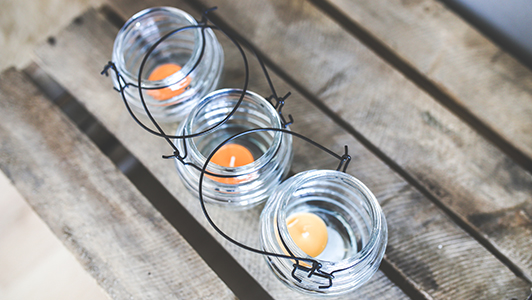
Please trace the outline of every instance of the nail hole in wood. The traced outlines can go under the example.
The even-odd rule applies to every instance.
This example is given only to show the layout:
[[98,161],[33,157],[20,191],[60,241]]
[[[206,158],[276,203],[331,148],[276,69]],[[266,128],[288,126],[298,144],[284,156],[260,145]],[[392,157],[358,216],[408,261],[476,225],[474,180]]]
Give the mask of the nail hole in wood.
[[47,39],[47,43],[51,45],[52,46],[54,46],[56,44],[56,40],[55,37],[50,37]]

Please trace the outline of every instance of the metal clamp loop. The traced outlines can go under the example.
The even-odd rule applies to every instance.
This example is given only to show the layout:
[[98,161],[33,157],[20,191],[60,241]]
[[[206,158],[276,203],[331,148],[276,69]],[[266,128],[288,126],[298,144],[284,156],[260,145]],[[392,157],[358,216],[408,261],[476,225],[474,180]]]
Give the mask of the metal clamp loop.
[[[291,114],[287,115],[289,120],[288,123],[282,112],[282,110],[285,104],[285,100],[291,95],[291,92],[289,92],[283,97],[277,97],[274,95],[269,96],[267,99],[277,111],[281,120],[281,125],[285,128],[290,125],[293,124],[294,120]],[[275,104],[271,101],[275,99]]]
[[308,273],[307,277],[310,278],[313,276],[316,276],[328,279],[328,285],[320,286],[317,287],[320,289],[327,289],[331,287],[332,285],[332,280],[334,277],[331,273],[327,273],[321,270],[322,265],[318,262],[316,261],[312,261],[312,267],[310,268],[300,265],[298,260],[297,259],[295,264],[293,264],[294,269],[293,269],[291,274],[293,278],[297,281],[301,283],[302,281],[301,279],[297,277],[295,273],[298,269]]
[[337,171],[341,171],[340,170],[345,173],[348,166],[351,160],[351,156],[348,153],[348,147],[349,146],[345,145],[344,152],[340,160],[340,162],[337,168]]

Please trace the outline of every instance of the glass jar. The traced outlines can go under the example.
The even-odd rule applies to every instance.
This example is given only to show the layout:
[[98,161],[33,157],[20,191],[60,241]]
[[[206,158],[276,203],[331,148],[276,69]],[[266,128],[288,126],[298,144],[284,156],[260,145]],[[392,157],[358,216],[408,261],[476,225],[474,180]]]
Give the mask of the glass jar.
[[[292,254],[296,257],[314,259],[321,264],[320,273],[332,275],[332,281],[323,276],[313,275],[308,277],[309,272],[298,268],[293,275],[295,260],[291,259],[267,256],[267,262],[279,279],[292,289],[311,294],[335,295],[352,291],[370,279],[377,270],[383,257],[387,242],[387,227],[384,215],[375,197],[364,184],[352,176],[338,171],[322,170],[312,170],[297,174],[283,182],[272,194],[261,215],[261,244],[264,251],[288,255]],[[325,223],[328,236],[324,250],[315,257],[309,256],[299,248],[289,232],[287,221],[290,216],[308,212],[318,217]],[[310,267],[310,265],[300,260],[299,265]]]
[[[152,115],[157,121],[170,122],[182,120],[201,98],[216,88],[222,72],[224,56],[222,48],[211,29],[205,29],[202,36],[202,28],[191,28],[174,33],[159,44],[149,56],[143,69],[142,79],[143,97]],[[129,86],[124,90],[126,99],[135,111],[146,114],[137,89],[139,68],[148,50],[165,35],[182,27],[198,25],[195,19],[184,11],[170,7],[156,7],[140,11],[127,21],[118,34],[115,40],[112,57],[118,71],[125,81],[136,86]],[[119,89],[117,78],[113,76],[114,86]],[[203,55],[200,54],[205,43]]]
[[[239,155],[249,155],[249,163],[240,166],[228,164],[216,164],[213,157],[206,169],[211,175],[205,176],[203,180],[203,196],[206,201],[223,205],[230,208],[247,208],[263,202],[288,174],[293,156],[291,135],[280,132],[265,131],[246,134],[231,141],[227,145],[239,145]],[[278,113],[268,101],[258,94],[247,90],[240,105],[234,114],[224,124],[208,133],[194,138],[174,140],[182,156],[187,153],[186,161],[202,168],[212,151],[224,141],[234,135],[255,128],[282,128],[281,121]],[[221,89],[208,94],[191,112],[178,128],[176,135],[182,136],[201,132],[211,128],[222,121],[234,108],[242,94],[242,89]],[[181,178],[189,190],[198,195],[199,180],[200,172],[191,166],[187,166],[176,159],[176,167]],[[229,178],[217,177],[217,176],[233,176]],[[222,151],[222,147],[216,153]]]

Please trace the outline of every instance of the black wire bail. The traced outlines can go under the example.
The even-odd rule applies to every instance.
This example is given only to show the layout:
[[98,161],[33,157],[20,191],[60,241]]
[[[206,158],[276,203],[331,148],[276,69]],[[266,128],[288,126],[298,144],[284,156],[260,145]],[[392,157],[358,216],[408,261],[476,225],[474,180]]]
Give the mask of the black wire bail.
[[[281,235],[279,235],[280,239],[289,255],[274,253],[261,250],[250,247],[239,242],[230,237],[217,226],[211,218],[206,208],[205,201],[203,197],[203,184],[205,174],[210,175],[206,169],[212,158],[223,146],[240,137],[257,132],[270,131],[279,132],[297,137],[331,155],[340,161],[337,172],[343,167],[342,173],[345,171],[351,159],[348,153],[348,146],[344,146],[344,155],[340,156],[322,145],[303,135],[284,128],[254,128],[238,133],[228,138],[219,144],[209,155],[200,171],[199,186],[199,197],[202,210],[210,225],[221,235],[230,242],[242,248],[259,254],[294,260],[297,263],[293,264],[294,268],[291,273],[292,277],[299,282],[303,281],[295,275],[298,269],[308,273],[307,277],[317,276],[328,279],[328,285],[319,286],[318,289],[326,289],[332,287],[333,273],[342,271],[349,268],[346,268],[328,273],[321,270],[322,265],[317,260],[313,259],[303,258],[295,256],[289,249],[286,244]],[[300,264],[300,260],[312,264],[311,269]]]
[[[292,277],[298,281],[302,281],[296,274],[297,269],[306,272],[308,278],[315,276],[328,279],[328,285],[319,286],[320,290],[330,288],[333,284],[333,273],[345,270],[336,270],[328,274],[321,270],[322,265],[316,259],[297,257],[289,251],[289,255],[268,252],[250,247],[235,240],[222,231],[214,222],[207,211],[203,197],[203,183],[205,175],[227,178],[243,175],[222,175],[210,173],[206,169],[214,154],[224,145],[237,138],[254,132],[265,131],[274,131],[295,136],[331,155],[340,161],[337,170],[345,173],[351,159],[346,144],[343,156],[339,155],[311,139],[286,128],[294,122],[292,115],[288,113],[288,121],[282,112],[286,99],[291,95],[290,91],[283,97],[278,96],[262,59],[251,45],[244,40],[238,40],[219,27],[207,15],[218,8],[213,7],[204,11],[198,25],[185,26],[171,31],[163,36],[152,45],[144,56],[139,68],[137,84],[127,82],[119,71],[115,63],[110,60],[103,68],[101,75],[109,76],[110,70],[114,71],[118,87],[112,87],[120,93],[127,110],[138,125],[149,133],[165,139],[173,149],[173,155],[163,155],[162,158],[167,159],[174,158],[184,164],[192,167],[200,171],[199,186],[199,198],[201,207],[206,218],[212,227],[223,237],[230,242],[246,250],[263,255],[294,260]],[[185,135],[167,135],[153,117],[144,99],[142,90],[155,88],[142,87],[142,72],[150,54],[154,51],[159,44],[175,33],[191,29],[201,29],[203,42],[199,60],[184,77],[163,87],[157,87],[157,89],[172,86],[185,78],[193,72],[201,60],[205,49],[205,29],[215,29],[221,31],[237,48],[242,55],[245,71],[245,78],[241,96],[233,109],[223,120],[202,132]],[[272,94],[266,98],[276,110],[281,120],[282,128],[255,128],[236,134],[219,144],[211,153],[202,167],[185,161],[188,153],[184,139],[197,137],[208,133],[220,127],[233,116],[243,100],[249,83],[249,68],[247,58],[240,43],[244,43],[246,47],[253,53],[260,65],[271,90]],[[157,130],[151,129],[138,119],[127,101],[125,91],[130,86],[138,89],[141,102],[148,117]],[[183,155],[171,139],[183,141]],[[299,263],[304,261],[312,266],[309,268]],[[208,25],[209,21],[213,25]]]

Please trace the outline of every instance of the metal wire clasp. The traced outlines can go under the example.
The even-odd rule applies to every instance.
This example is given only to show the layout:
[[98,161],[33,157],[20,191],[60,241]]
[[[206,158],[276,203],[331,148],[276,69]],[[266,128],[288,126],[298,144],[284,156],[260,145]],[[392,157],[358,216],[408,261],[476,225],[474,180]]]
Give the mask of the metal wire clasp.
[[322,289],[326,289],[331,287],[332,285],[332,279],[335,277],[331,274],[327,273],[320,270],[322,266],[319,262],[315,261],[312,261],[312,266],[311,268],[303,266],[298,263],[300,262],[296,260],[296,263],[292,265],[294,268],[291,273],[293,278],[299,282],[303,281],[295,275],[295,273],[298,269],[309,273],[308,274],[307,277],[309,278],[315,275],[324,278],[328,279],[329,283],[328,285],[320,286],[317,288]]
[[120,93],[123,93],[124,89],[131,85],[133,85],[132,84],[125,81],[125,80],[119,72],[114,62],[110,61],[104,66],[104,68],[101,73],[101,75],[105,75],[107,78],[109,75],[109,70],[113,70],[114,71],[116,75],[116,79],[119,86],[119,88],[115,87],[113,87],[113,89]]
[[340,159],[340,162],[337,168],[337,171],[341,171],[340,170],[345,173],[348,166],[351,160],[351,156],[348,153],[348,147],[349,146],[345,145],[344,152]]
[[[288,117],[289,121],[287,122],[283,114],[282,115],[282,110],[285,104],[285,100],[291,95],[291,92],[289,92],[283,97],[277,97],[274,95],[269,96],[267,99],[277,111],[281,120],[281,125],[285,128],[290,125],[293,124],[294,120],[291,114],[288,114]],[[275,99],[275,104],[271,101]]]
[[174,150],[174,153],[171,155],[162,155],[162,158],[165,159],[169,159],[174,158],[178,159],[181,163],[185,163],[184,161],[187,155],[186,154],[182,156],[180,154],[179,150]]
[[218,8],[219,7],[216,6],[206,9],[202,12],[202,16],[200,22],[199,20],[198,24],[201,24],[206,25],[207,24],[209,20],[207,16],[210,12],[217,10]]

